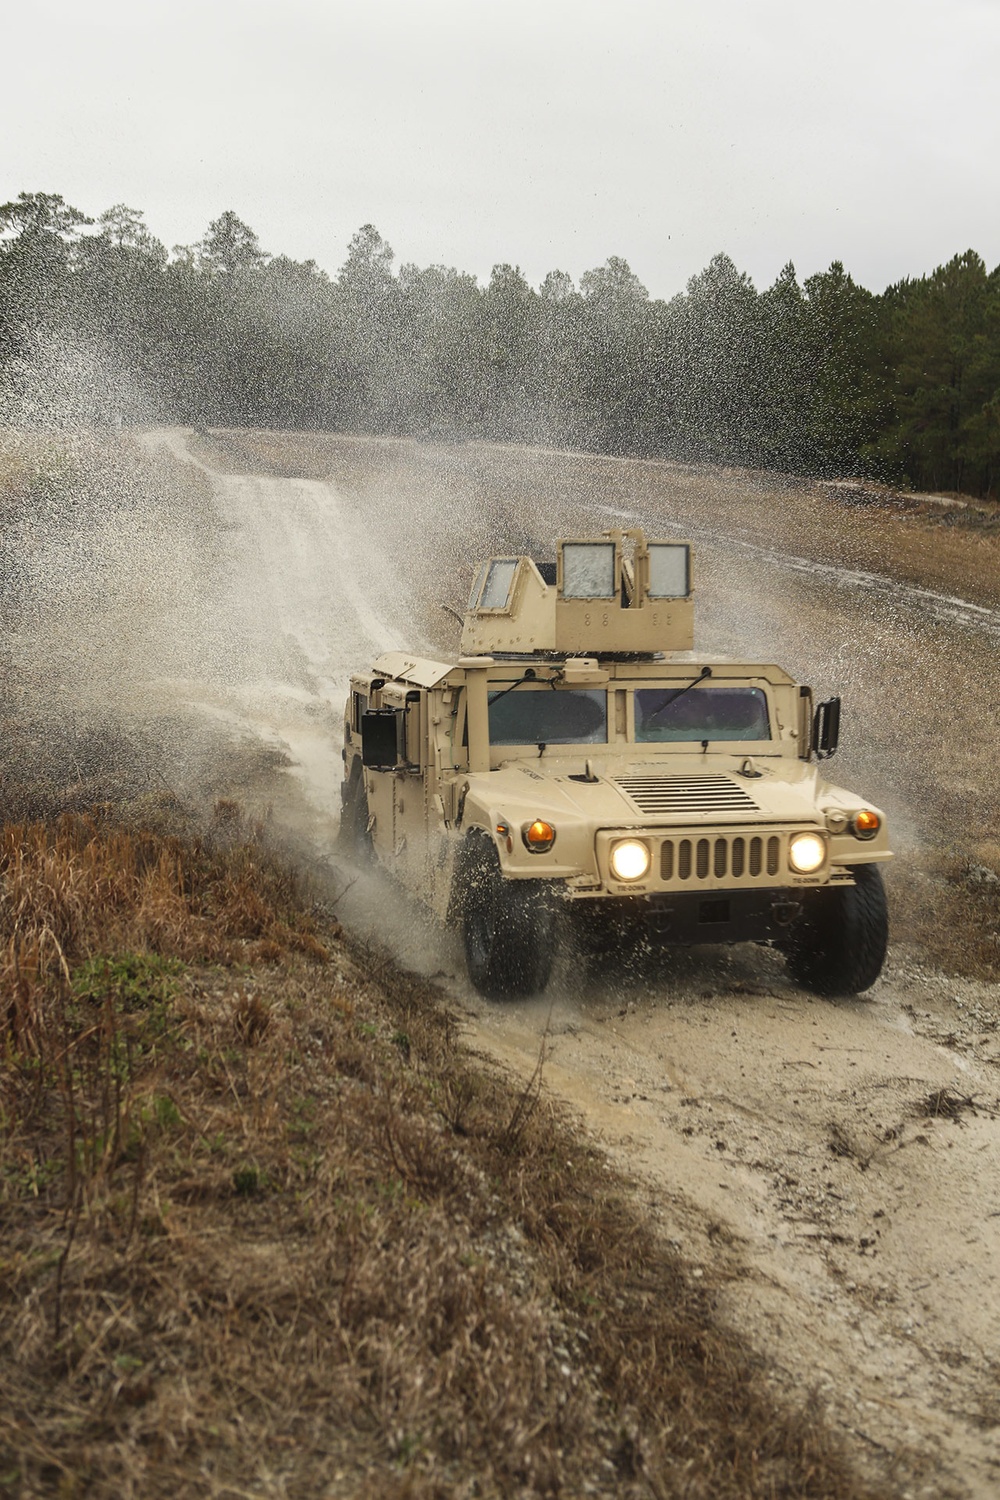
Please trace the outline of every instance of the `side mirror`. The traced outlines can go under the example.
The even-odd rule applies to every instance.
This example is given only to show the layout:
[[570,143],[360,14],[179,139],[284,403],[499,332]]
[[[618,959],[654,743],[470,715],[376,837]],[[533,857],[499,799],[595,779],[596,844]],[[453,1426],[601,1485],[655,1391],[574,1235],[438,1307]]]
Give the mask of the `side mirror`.
[[401,709],[387,708],[365,711],[361,717],[362,763],[366,768],[378,770],[393,770],[398,765],[403,714]]
[[832,757],[838,748],[841,710],[841,700],[839,696],[820,703],[816,710],[813,722],[813,748],[818,759],[827,759]]

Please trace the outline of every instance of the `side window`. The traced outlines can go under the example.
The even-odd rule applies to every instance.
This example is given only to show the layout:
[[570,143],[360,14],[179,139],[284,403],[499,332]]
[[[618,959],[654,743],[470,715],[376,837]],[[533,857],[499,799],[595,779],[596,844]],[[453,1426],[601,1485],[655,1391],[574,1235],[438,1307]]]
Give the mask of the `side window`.
[[368,695],[355,691],[352,695],[351,727],[354,733],[360,734],[362,716],[368,707]]

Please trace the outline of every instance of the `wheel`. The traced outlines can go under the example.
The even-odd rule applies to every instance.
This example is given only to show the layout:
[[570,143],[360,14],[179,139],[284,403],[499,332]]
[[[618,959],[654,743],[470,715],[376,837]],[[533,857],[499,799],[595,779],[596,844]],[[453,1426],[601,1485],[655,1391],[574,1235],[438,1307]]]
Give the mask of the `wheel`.
[[854,885],[818,892],[791,935],[786,956],[791,976],[801,985],[823,996],[850,996],[868,989],[880,975],[886,954],[888,935],[888,910],[881,874],[875,863],[853,867]]
[[510,881],[503,878],[497,853],[483,836],[472,835],[460,870],[462,927],[468,973],[473,986],[489,999],[519,998],[539,992],[547,985],[552,966],[555,932],[555,908],[546,884],[533,880]]
[[339,834],[339,844],[344,853],[358,861],[369,861],[372,856],[372,842],[368,827],[369,812],[363,772],[360,760],[356,758],[349,778],[343,783],[341,789],[342,805]]

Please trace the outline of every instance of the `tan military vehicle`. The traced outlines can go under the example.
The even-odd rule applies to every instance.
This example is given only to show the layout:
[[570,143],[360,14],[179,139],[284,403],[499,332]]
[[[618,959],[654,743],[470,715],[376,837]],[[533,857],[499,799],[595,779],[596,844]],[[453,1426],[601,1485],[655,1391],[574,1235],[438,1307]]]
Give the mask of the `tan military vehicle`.
[[679,944],[764,942],[784,950],[793,978],[819,994],[863,992],[879,976],[887,943],[887,912],[879,865],[891,857],[883,814],[860,797],[825,780],[820,767],[837,749],[840,703],[835,697],[814,709],[811,692],[776,665],[694,657],[690,544],[646,538],[641,531],[611,531],[599,537],[561,540],[554,564],[510,554],[484,562],[473,585],[457,657],[442,662],[391,651],[352,679],[345,720],[342,836],[391,871],[443,919],[461,923],[470,980],[487,997],[521,996],[543,989],[549,977],[557,933],[566,917],[585,934],[634,923],[636,941]]

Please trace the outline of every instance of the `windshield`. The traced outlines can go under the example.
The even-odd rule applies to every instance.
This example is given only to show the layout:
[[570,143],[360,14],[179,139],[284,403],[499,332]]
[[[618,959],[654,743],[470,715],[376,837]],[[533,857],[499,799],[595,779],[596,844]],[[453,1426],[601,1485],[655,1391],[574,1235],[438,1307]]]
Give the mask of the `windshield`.
[[525,685],[503,692],[489,704],[489,736],[492,745],[607,743],[607,692],[603,689],[552,690],[549,686],[537,687]]
[[637,689],[635,693],[635,739],[642,742],[725,740],[753,741],[771,739],[766,696],[762,689],[751,687],[719,687],[699,685],[681,693],[678,687]]

